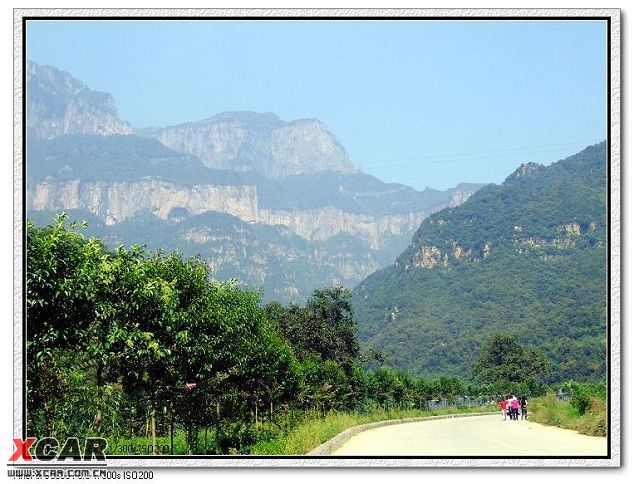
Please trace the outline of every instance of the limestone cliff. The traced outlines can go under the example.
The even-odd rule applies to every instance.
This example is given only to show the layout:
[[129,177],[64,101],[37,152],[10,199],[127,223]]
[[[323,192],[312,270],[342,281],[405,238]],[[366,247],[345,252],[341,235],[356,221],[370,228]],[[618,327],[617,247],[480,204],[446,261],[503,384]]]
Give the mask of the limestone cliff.
[[83,210],[95,215],[105,224],[110,225],[122,222],[143,213],[151,214],[163,220],[188,217],[212,211],[230,214],[245,222],[285,226],[293,233],[307,240],[325,240],[340,234],[346,234],[357,238],[372,249],[379,249],[389,242],[391,236],[410,236],[426,215],[424,211],[379,216],[348,212],[340,208],[327,206],[308,210],[277,210],[258,207],[258,187],[246,185],[237,186],[225,185],[179,185],[168,181],[147,179],[134,181],[58,181],[51,178],[32,184],[28,191],[27,202],[31,210]]
[[95,215],[103,222],[110,225],[124,221],[142,213],[150,213],[162,219],[195,215],[210,211],[228,213],[248,222],[256,221],[257,217],[257,199],[256,188],[252,186],[227,186],[205,185],[183,186],[159,180],[144,180],[125,182],[109,182],[105,181],[85,182],[78,180],[59,183],[49,179],[36,184],[28,191],[27,202],[33,210],[84,210]]
[[296,234],[309,240],[325,240],[342,233],[351,235],[360,239],[373,249],[378,249],[384,246],[390,236],[410,235],[420,225],[426,214],[422,211],[378,216],[348,212],[339,208],[327,206],[319,209],[286,211],[279,210],[263,209],[258,212],[258,221],[266,224],[287,226]]

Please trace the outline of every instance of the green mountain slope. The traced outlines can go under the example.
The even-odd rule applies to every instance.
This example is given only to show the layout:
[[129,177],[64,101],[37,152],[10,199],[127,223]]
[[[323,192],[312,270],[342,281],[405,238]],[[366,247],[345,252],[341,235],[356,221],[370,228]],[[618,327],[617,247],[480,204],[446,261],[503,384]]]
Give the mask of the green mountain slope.
[[360,337],[365,346],[378,347],[387,353],[387,363],[425,375],[454,373],[467,376],[483,339],[492,332],[503,331],[518,334],[522,340],[543,349],[553,364],[553,379],[603,377],[605,370],[606,291],[606,172],[605,143],[598,143],[575,155],[546,167],[534,164],[523,165],[502,184],[485,186],[461,206],[440,211],[423,221],[408,247],[394,264],[371,275],[356,287],[354,301],[360,321]]

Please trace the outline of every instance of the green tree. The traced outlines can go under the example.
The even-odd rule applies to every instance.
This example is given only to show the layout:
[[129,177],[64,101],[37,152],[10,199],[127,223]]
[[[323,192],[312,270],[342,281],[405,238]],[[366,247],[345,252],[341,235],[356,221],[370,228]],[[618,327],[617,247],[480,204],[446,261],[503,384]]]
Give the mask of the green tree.
[[324,361],[334,361],[344,369],[349,376],[360,355],[359,346],[356,336],[356,322],[351,303],[351,292],[341,286],[315,290],[305,306],[293,305],[285,307],[277,303],[269,303],[265,308],[268,318],[274,322],[277,329],[289,342],[298,359],[305,360],[314,355]]
[[476,379],[482,383],[493,384],[504,381],[512,383],[518,383],[540,378],[549,374],[550,370],[549,364],[543,353],[536,349],[521,344],[516,336],[502,333],[497,333],[488,338],[482,347],[473,367],[472,372]]
[[27,225],[26,310],[27,360],[27,390],[29,427],[34,433],[54,435],[53,420],[55,414],[62,406],[68,386],[66,378],[67,369],[74,366],[85,345],[86,333],[96,316],[95,281],[103,248],[97,239],[85,239],[79,229],[84,227],[74,223],[66,224],[67,216],[63,214],[56,217],[52,225],[39,228],[29,221]]

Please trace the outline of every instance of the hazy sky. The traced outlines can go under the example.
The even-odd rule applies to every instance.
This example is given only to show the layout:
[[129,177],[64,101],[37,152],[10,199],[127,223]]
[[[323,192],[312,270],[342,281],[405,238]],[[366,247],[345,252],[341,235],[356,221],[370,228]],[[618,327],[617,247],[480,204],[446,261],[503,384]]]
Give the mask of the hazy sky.
[[139,127],[168,125],[203,119],[220,112],[242,110],[277,113],[282,119],[319,118],[342,141],[352,161],[380,179],[408,184],[420,189],[426,186],[443,189],[461,182],[500,182],[523,161],[553,162],[606,137],[606,23],[599,21],[163,21],[30,21],[27,25],[27,58],[66,70],[93,89],[113,93],[122,118]]

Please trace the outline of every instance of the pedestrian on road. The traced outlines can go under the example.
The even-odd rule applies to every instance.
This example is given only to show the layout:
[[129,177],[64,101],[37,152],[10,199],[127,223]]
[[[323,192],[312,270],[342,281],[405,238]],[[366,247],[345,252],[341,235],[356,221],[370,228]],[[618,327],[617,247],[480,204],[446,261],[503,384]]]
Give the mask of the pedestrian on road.
[[506,420],[507,407],[507,403],[506,399],[502,398],[499,403],[501,412],[503,417],[503,420]]
[[518,420],[519,401],[513,394],[511,403],[512,417],[513,420]]
[[506,396],[506,406],[507,414],[509,418],[509,421],[512,420],[512,411],[511,407],[512,399],[511,393]]
[[523,395],[520,400],[521,415],[521,419],[523,420],[527,419],[527,398]]

